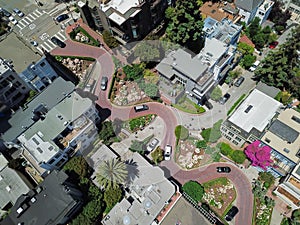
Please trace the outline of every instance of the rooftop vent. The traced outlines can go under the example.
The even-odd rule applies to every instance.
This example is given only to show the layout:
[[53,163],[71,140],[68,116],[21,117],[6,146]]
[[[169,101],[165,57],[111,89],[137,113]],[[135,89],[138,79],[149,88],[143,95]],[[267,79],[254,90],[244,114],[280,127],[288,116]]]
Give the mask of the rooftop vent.
[[0,174],[0,181],[4,179],[3,178]]
[[254,107],[251,105],[250,104],[244,112],[247,113]]
[[31,203],[35,203],[37,199],[34,197],[33,197],[30,199]]
[[11,191],[11,187],[8,185],[7,187],[6,185],[6,189],[9,193]]

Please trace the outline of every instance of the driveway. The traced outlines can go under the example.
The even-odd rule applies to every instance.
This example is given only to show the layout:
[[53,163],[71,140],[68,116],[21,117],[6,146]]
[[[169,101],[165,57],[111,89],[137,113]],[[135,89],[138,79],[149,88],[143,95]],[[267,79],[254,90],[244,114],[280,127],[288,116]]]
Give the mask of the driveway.
[[[189,180],[196,180],[201,183],[223,176],[225,176],[233,182],[237,191],[237,206],[239,207],[240,211],[236,218],[236,224],[250,225],[252,218],[253,199],[251,191],[251,186],[246,176],[237,167],[230,165],[232,172],[229,174],[220,174],[216,172],[215,167],[218,165],[229,165],[225,163],[214,164],[191,171],[182,171],[173,160],[161,162],[161,167],[165,172],[165,177],[172,176],[182,184]],[[184,115],[177,112],[180,117],[176,116],[176,111],[172,108],[156,102],[147,103],[149,110],[137,113],[134,111],[132,106],[121,107],[112,105],[108,97],[107,99],[109,88],[105,91],[100,91],[100,85],[98,81],[95,93],[98,97],[96,103],[103,109],[107,109],[111,114],[107,117],[113,120],[117,118],[125,120],[138,116],[142,116],[151,113],[156,114],[165,122],[165,128],[163,134],[161,146],[163,147],[167,144],[175,145],[175,138],[174,131],[175,127],[180,121],[178,118],[182,119],[188,117],[188,114]],[[66,48],[62,49],[57,48],[52,51],[52,54],[65,55],[69,55],[93,57],[100,63],[99,69],[95,73],[99,74],[99,80],[104,75],[109,78],[108,88],[109,87],[114,71],[114,65],[112,61],[111,56],[105,49],[85,45],[69,40],[68,39]],[[210,117],[220,118],[224,116],[224,114],[221,107],[220,109],[215,108],[215,113],[210,112],[194,117],[195,121],[189,122],[195,124],[196,119],[199,119],[199,125],[201,125],[201,119],[203,122],[207,121],[216,122]],[[238,92],[236,99],[247,88],[242,85],[239,89],[232,89],[232,91]],[[247,85],[246,81],[243,85]],[[235,98],[231,100],[234,102]]]

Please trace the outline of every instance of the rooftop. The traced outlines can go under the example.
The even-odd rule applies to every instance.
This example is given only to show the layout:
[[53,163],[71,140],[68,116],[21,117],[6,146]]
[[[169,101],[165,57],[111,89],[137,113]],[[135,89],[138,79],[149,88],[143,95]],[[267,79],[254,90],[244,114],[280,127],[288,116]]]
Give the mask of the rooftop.
[[280,153],[291,160],[297,164],[300,159],[300,137],[299,133],[300,129],[300,113],[299,113],[293,109],[286,109],[280,113],[277,119],[273,122],[268,131],[266,131],[262,138],[265,143]]
[[255,48],[255,44],[246,36],[248,35],[243,34],[245,35],[243,35],[240,37],[239,42],[244,43],[254,48]]
[[230,20],[234,20],[238,12],[235,8],[234,4],[228,4],[228,2],[225,6],[224,4],[219,2],[217,3],[213,3],[209,1],[206,1],[200,8],[201,14],[207,16],[205,17],[210,17],[218,21],[220,21],[224,18],[229,18]]
[[245,10],[246,11],[251,12],[260,5],[263,1],[264,0],[235,0],[235,3],[237,7]]
[[195,82],[199,80],[203,74],[207,71],[208,67],[206,64],[201,63],[199,59],[196,57],[192,57],[192,55],[182,49],[178,49],[177,51],[173,51],[166,56],[157,66],[156,69],[165,76],[169,79],[175,74],[178,73],[195,81]]
[[106,216],[101,222],[105,225],[128,224],[137,224],[150,225],[165,205],[165,202],[169,200],[175,192],[175,186],[169,181],[165,178],[162,170],[158,167],[154,167],[147,162],[142,156],[137,153],[133,153],[132,156],[127,160],[131,160],[137,164],[138,175],[133,181],[129,188],[130,190],[129,197],[125,198],[114,207]]
[[250,132],[252,128],[256,128],[261,133],[269,123],[274,116],[281,105],[281,103],[270,97],[255,88],[244,101],[236,110],[233,114],[229,119],[229,121],[246,131],[246,132]]
[[[50,159],[56,154],[59,149],[57,145],[53,141],[68,125],[78,118],[90,108],[93,102],[88,98],[83,98],[75,92],[73,92],[64,99],[47,113],[45,119],[37,121],[36,123],[29,128],[20,136],[18,138],[33,156],[37,162],[46,162]],[[84,122],[88,119],[83,116],[81,121],[78,122]]]
[[8,162],[2,154],[0,152],[0,210],[8,204],[10,203],[13,204],[15,203],[20,195],[25,194],[30,190],[29,186],[25,183],[16,171],[8,167]]
[[215,20],[209,17],[205,19],[203,31],[206,33],[208,38],[214,38],[228,45],[229,44],[231,43],[231,39],[237,35],[241,31],[242,27],[242,26],[235,24],[230,20],[226,18],[225,18],[220,21]]
[[11,70],[10,66],[9,65],[5,60],[6,59],[2,59],[0,56],[0,75],[4,73],[9,70]]
[[20,196],[18,200],[11,210],[11,212],[7,218],[3,221],[3,225],[10,225],[25,224],[35,225],[54,224],[59,224],[64,217],[78,204],[78,201],[74,199],[71,195],[70,190],[65,183],[68,177],[63,171],[54,171],[50,173],[40,185],[26,194],[27,195]]
[[37,109],[42,107],[48,111],[64,99],[69,94],[73,91],[75,87],[73,83],[66,81],[63,78],[59,77],[42,92],[38,95],[26,105],[24,109],[20,109],[14,113],[8,122],[11,127],[7,131],[3,133],[2,138],[5,141],[12,141],[15,139],[36,122],[37,121],[33,120],[34,115],[33,111]]

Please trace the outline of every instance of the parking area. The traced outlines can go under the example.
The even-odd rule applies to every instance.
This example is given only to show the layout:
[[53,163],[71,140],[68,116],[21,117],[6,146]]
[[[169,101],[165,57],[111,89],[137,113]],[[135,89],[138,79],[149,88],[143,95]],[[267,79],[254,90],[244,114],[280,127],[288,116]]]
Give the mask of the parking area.
[[13,61],[14,69],[19,73],[26,69],[27,66],[33,62],[35,62],[40,59],[40,56],[32,51],[31,48],[27,47],[24,43],[17,38],[16,34],[12,32],[7,37],[7,38],[0,42],[0,47],[1,57],[6,59],[10,59]]
[[198,210],[197,210],[182,197],[181,197],[170,211],[163,221],[162,221],[161,225],[176,225],[177,221],[179,224],[186,225],[210,225],[210,224]]

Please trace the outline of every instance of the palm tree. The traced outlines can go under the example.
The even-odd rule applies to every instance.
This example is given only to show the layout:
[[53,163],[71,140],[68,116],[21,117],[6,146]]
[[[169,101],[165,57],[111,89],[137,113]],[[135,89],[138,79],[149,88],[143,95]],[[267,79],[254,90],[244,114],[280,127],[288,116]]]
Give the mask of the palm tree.
[[98,168],[98,172],[96,176],[97,178],[98,183],[104,188],[115,188],[119,185],[125,183],[127,178],[128,173],[127,169],[126,164],[118,159],[109,159],[111,160],[106,160],[101,163]]

